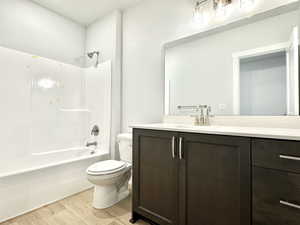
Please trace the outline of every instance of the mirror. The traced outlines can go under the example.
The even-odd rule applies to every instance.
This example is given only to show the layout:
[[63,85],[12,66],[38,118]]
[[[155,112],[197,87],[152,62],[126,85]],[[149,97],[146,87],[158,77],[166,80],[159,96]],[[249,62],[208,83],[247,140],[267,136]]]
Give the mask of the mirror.
[[278,16],[269,18],[253,23],[194,39],[165,49],[165,112],[169,115],[181,115],[190,114],[191,110],[184,110],[184,106],[207,105],[211,106],[212,114],[217,115],[275,116],[290,115],[299,115],[299,33],[297,12],[290,12]]

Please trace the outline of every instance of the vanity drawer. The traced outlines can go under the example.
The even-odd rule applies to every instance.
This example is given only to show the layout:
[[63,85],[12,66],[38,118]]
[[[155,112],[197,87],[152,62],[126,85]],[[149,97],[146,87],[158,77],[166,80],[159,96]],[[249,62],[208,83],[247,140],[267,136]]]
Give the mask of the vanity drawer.
[[253,167],[253,225],[300,225],[300,174],[291,173],[278,171],[277,170],[260,168],[258,167]]
[[296,141],[269,140],[267,139],[252,139],[252,143],[253,165],[266,168],[270,168],[288,171],[291,172],[300,173],[300,142]]

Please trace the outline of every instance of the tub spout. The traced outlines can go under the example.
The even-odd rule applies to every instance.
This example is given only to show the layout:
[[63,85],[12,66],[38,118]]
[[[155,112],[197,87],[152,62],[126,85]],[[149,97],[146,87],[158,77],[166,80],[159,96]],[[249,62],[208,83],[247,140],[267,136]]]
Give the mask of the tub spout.
[[87,142],[86,147],[95,146],[96,148],[98,144],[97,141],[93,141],[95,142]]

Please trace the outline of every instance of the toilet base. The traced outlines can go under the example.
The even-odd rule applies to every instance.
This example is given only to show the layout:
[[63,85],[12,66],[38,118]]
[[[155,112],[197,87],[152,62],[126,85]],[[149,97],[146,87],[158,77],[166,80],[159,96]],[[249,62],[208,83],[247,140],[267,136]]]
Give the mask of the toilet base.
[[97,209],[103,209],[108,208],[114,205],[120,201],[128,197],[129,195],[128,182],[126,182],[126,184],[118,190],[116,186],[114,185],[110,185],[100,186],[96,185],[94,188],[94,192],[93,207]]

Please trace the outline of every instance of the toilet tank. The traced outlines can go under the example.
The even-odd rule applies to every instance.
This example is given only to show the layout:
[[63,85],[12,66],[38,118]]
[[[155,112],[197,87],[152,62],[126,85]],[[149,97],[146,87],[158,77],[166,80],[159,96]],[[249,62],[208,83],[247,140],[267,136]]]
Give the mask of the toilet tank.
[[117,138],[118,142],[120,158],[120,160],[125,162],[132,163],[132,133],[122,133],[124,134],[119,134]]

